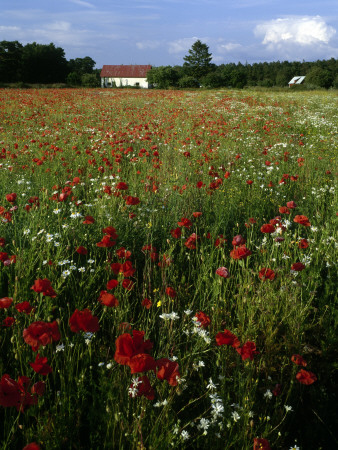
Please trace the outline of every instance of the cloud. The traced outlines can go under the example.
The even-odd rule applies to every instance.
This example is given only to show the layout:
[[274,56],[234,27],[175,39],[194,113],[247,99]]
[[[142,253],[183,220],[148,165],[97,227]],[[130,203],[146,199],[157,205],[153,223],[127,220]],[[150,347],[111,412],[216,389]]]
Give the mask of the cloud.
[[226,44],[222,44],[218,46],[218,51],[222,51],[231,52],[235,50],[238,50],[242,48],[242,45],[238,43],[228,43]]
[[256,36],[263,36],[262,44],[266,45],[271,48],[277,47],[278,48],[282,45],[295,45],[310,46],[316,44],[328,44],[332,37],[335,35],[336,31],[333,27],[327,25],[323,18],[319,16],[312,17],[298,17],[280,18],[257,25],[254,31]]
[[76,4],[80,6],[83,6],[89,8],[95,8],[95,5],[92,4],[88,2],[81,0],[70,0],[70,2]]
[[185,52],[191,48],[191,46],[200,38],[194,37],[190,37],[192,38],[184,38],[169,42],[169,53],[172,54]]
[[141,50],[152,50],[158,48],[160,45],[160,43],[156,41],[150,40],[146,40],[148,41],[141,41],[136,43],[137,48]]

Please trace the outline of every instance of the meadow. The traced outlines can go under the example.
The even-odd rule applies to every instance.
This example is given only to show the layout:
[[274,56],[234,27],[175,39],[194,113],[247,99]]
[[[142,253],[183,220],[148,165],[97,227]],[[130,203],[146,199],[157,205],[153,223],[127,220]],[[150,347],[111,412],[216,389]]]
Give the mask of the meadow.
[[0,424],[1,449],[207,449],[337,449],[337,361],[338,335],[336,198],[337,91],[176,91],[76,89],[0,90]]

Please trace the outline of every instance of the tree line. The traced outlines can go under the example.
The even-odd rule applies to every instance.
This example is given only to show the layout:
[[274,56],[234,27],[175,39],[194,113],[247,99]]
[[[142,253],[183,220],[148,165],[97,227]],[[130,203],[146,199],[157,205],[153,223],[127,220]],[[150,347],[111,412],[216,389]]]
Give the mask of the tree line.
[[37,84],[66,83],[71,85],[96,86],[100,86],[100,82],[99,69],[94,69],[96,62],[88,56],[81,58],[67,60],[63,49],[51,43],[47,45],[34,42],[23,45],[17,41],[0,41],[0,83],[22,83]]
[[[254,86],[271,87],[276,86],[285,87],[294,76],[306,76],[305,83],[307,87],[338,88],[338,60],[332,58],[328,60],[319,60],[315,62],[284,61],[256,63],[252,64],[232,63],[216,65],[212,63],[212,56],[207,45],[198,40],[192,46],[187,55],[183,58],[184,62],[182,66],[164,66],[154,67],[147,73],[147,80],[152,87],[161,89],[174,88],[191,88],[196,87],[217,88],[221,87],[240,88]],[[37,84],[66,83],[72,86],[84,86],[93,87],[100,86],[100,69],[95,69],[95,62],[90,56],[67,60],[63,49],[51,43],[47,45],[34,42],[23,45],[17,41],[0,41],[0,83],[24,83]]]
[[198,40],[192,46],[185,58],[182,66],[167,66],[153,67],[147,76],[148,81],[153,87],[165,89],[172,87],[197,87],[216,88],[223,87],[240,88],[254,86],[271,87],[276,86],[285,87],[294,76],[305,76],[306,87],[323,88],[338,87],[338,60],[332,58],[328,60],[319,60],[315,62],[284,61],[256,63],[252,64],[232,63],[217,65],[212,63],[212,56],[207,45]]

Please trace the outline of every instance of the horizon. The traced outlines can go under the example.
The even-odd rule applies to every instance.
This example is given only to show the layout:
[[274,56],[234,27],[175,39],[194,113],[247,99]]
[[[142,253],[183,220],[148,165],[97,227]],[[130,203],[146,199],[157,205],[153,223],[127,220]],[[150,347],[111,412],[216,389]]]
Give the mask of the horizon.
[[274,0],[240,0],[234,1],[204,0],[188,0],[183,4],[178,0],[132,0],[126,5],[117,1],[99,0],[95,2],[80,0],[62,0],[49,6],[40,0],[33,0],[28,4],[22,0],[15,1],[3,0],[2,13],[0,21],[0,41],[18,41],[24,45],[28,43],[52,44],[63,49],[67,60],[89,56],[95,61],[97,70],[104,65],[122,65],[181,66],[191,46],[198,40],[206,44],[213,57],[212,62],[217,65],[233,63],[251,64],[282,61],[297,62],[338,59],[338,7],[336,1],[325,0],[320,3],[301,0],[295,4],[289,0],[285,0],[282,4]]

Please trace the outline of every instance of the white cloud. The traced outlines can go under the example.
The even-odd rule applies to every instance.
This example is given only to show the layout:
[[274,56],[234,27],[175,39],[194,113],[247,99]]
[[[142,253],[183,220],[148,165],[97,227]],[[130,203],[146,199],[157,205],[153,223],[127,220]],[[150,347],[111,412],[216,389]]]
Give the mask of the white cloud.
[[315,16],[313,17],[298,17],[280,18],[263,23],[256,26],[255,31],[256,36],[263,36],[263,41],[261,42],[271,48],[278,47],[285,44],[310,46],[316,44],[328,44],[331,38],[335,35],[336,31],[333,27],[327,25],[323,18],[319,16]]
[[48,26],[44,27],[49,30],[60,32],[61,30],[62,32],[69,31],[71,28],[71,24],[70,22],[62,21],[57,21],[52,23],[51,22]]
[[238,50],[242,48],[242,45],[238,43],[226,43],[228,44],[223,44],[219,45],[218,50],[219,51],[223,51],[230,52],[236,50]]
[[154,40],[149,40],[145,41],[141,41],[136,43],[137,48],[141,50],[152,50],[158,48],[160,45],[160,43]]
[[90,8],[94,8],[96,7],[92,4],[88,2],[81,0],[70,0],[71,2],[72,3],[82,6]]
[[184,52],[188,51],[191,47],[198,39],[197,37],[193,37],[189,38],[184,38],[169,42],[169,53],[171,54]]

